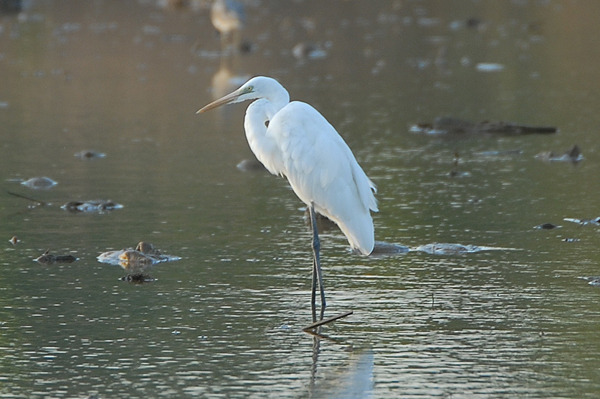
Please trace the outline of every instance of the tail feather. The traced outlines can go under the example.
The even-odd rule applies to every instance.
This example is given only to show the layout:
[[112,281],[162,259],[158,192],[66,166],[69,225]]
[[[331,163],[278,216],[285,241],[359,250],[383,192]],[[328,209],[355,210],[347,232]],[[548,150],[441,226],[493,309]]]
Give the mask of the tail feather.
[[331,218],[336,223],[347,238],[352,248],[357,249],[364,255],[369,255],[372,253],[374,246],[374,225],[369,211],[361,215],[361,217],[355,217],[345,222]]

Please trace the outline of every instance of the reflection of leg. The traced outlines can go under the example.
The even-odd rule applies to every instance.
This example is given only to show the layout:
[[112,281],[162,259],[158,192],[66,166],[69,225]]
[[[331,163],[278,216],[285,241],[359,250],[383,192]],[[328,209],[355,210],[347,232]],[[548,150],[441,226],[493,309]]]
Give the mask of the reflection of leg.
[[313,336],[312,355],[312,362],[311,367],[309,389],[308,387],[309,394],[309,398],[315,397],[315,393],[316,377],[318,365],[318,361],[320,350],[320,342],[321,338],[316,335]]
[[323,320],[326,303],[322,273],[319,254],[320,248],[320,243],[318,235],[318,231],[316,221],[316,214],[313,203],[309,208],[313,238],[312,242],[313,256],[313,273],[312,282],[311,305],[313,318],[313,322],[316,321],[316,306],[315,302],[316,298],[316,283],[318,280],[321,300],[320,320]]
[[234,54],[239,52],[241,47],[241,33],[240,29],[234,29],[232,33],[232,40],[231,47],[232,45],[232,50],[231,50]]
[[221,56],[223,56],[227,55],[229,50],[228,46],[229,40],[229,34],[220,32],[220,36],[221,50]]

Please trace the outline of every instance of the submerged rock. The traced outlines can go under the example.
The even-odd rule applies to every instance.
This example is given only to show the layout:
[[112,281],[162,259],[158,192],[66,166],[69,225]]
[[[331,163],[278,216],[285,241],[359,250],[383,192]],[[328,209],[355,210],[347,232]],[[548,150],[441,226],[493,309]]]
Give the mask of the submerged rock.
[[35,177],[29,179],[25,181],[22,181],[21,184],[29,188],[34,189],[49,189],[54,186],[58,184],[58,183],[50,178],[46,177]]
[[88,201],[71,201],[64,204],[61,208],[67,211],[75,213],[80,212],[95,212],[102,213],[106,211],[109,211],[123,208],[123,205],[114,202],[110,200],[90,200]]
[[553,223],[544,223],[536,226],[534,226],[534,229],[550,230],[550,229],[561,228],[562,226],[551,224]]
[[475,67],[477,71],[482,72],[496,72],[503,71],[505,67],[503,64],[495,63],[477,63]]
[[79,259],[71,255],[58,255],[50,254],[48,249],[44,254],[33,260],[39,263],[47,265],[51,264],[64,263],[71,263]]
[[578,238],[565,238],[561,241],[566,242],[578,242],[581,240]]
[[451,117],[437,117],[433,123],[415,124],[411,126],[409,130],[416,133],[423,133],[431,135],[471,134],[482,134],[510,136],[516,136],[532,134],[552,134],[557,132],[557,128],[549,126],[535,126],[519,125],[514,123],[501,121],[497,122],[484,121],[475,123]]
[[82,160],[89,160],[94,159],[103,158],[107,155],[106,154],[101,152],[88,150],[84,150],[74,154],[75,157]]
[[317,45],[311,43],[301,42],[294,46],[292,50],[292,54],[295,58],[299,60],[310,59],[318,59],[327,57],[327,52],[321,48]]
[[410,250],[412,251],[424,252],[429,254],[438,255],[457,255],[481,252],[483,251],[502,250],[515,250],[512,248],[490,247],[486,246],[478,246],[469,244],[467,245],[452,243],[433,243],[416,247],[416,248]]
[[119,280],[128,282],[129,283],[137,284],[141,284],[155,281],[156,279],[152,276],[140,273],[136,273],[138,274],[129,274],[120,278],[119,279]]
[[523,154],[523,150],[519,149],[511,149],[509,150],[494,150],[482,151],[475,153],[475,155],[486,156],[516,156],[521,155]]
[[380,256],[391,255],[404,254],[409,252],[409,247],[397,244],[388,243],[380,241],[376,241],[373,251],[372,250],[371,256]]

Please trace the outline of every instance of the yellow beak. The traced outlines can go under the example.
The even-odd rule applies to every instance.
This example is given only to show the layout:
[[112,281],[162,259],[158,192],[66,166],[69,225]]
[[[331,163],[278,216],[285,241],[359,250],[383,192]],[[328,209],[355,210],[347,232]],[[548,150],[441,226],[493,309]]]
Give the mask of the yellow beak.
[[210,103],[197,111],[196,114],[202,113],[207,111],[229,103],[235,101],[240,95],[239,90],[237,90],[227,95]]

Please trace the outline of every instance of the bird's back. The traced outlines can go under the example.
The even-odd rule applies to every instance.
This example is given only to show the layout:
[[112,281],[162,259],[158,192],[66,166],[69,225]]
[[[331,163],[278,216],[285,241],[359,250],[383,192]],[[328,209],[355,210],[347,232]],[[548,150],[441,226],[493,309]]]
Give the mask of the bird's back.
[[371,254],[374,244],[374,229],[370,210],[377,211],[377,204],[374,195],[375,186],[369,179],[356,160],[350,149],[342,138],[323,116],[311,106],[302,102],[291,102],[279,111],[269,123],[266,136],[276,143],[278,159],[272,160],[270,170],[286,176],[298,197],[308,205],[314,203],[316,211],[336,222],[349,241],[352,247],[358,249],[365,254]]

